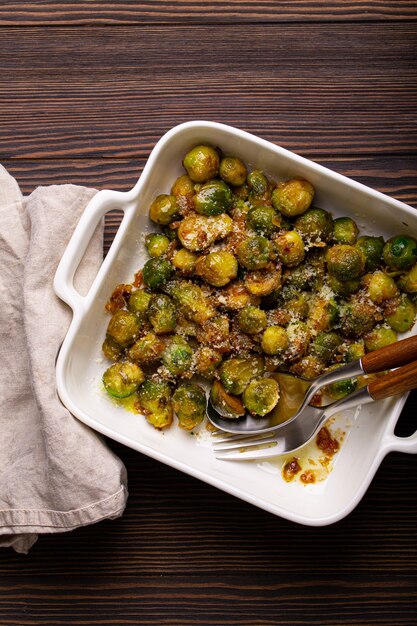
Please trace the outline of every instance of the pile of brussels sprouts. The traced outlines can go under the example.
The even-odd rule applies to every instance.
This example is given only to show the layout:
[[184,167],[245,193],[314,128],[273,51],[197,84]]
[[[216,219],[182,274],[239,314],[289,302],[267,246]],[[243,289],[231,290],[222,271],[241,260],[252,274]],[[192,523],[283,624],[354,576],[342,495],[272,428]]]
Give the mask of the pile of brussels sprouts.
[[[381,236],[359,235],[358,225],[349,217],[334,218],[329,212],[313,205],[314,188],[308,181],[296,178],[277,184],[259,170],[250,171],[238,157],[222,155],[219,149],[199,144],[186,154],[183,163],[186,172],[173,183],[171,193],[158,195],[150,206],[150,219],[161,228],[145,237],[149,258],[132,283],[117,286],[106,306],[111,314],[103,347],[104,356],[115,362],[103,373],[105,391],[115,398],[133,397],[135,407],[157,428],[169,427],[176,413],[180,427],[191,431],[206,415],[206,394],[200,380],[210,381],[212,405],[233,420],[248,411],[261,417],[273,410],[279,400],[280,388],[270,372],[287,370],[309,379],[397,340],[397,333],[411,329],[415,320],[417,293],[417,241],[403,233],[385,241]],[[356,379],[332,385],[326,392],[336,399],[355,389]]]

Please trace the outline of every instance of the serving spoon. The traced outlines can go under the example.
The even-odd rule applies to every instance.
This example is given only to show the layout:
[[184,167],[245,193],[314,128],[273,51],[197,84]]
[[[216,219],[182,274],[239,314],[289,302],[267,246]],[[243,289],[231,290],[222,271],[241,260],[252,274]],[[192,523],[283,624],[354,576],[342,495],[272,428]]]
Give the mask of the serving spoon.
[[[276,407],[264,417],[254,416],[247,412],[240,418],[230,418],[215,409],[209,397],[207,405],[207,414],[210,421],[214,426],[225,432],[237,434],[261,434],[276,431],[294,421],[311,401],[320,389],[335,382],[358,376],[389,370],[406,364],[417,359],[417,336],[415,335],[369,353],[362,357],[314,379],[307,379],[284,372],[277,372],[270,375],[278,382],[280,389],[280,398]],[[326,407],[321,407],[321,412]]]

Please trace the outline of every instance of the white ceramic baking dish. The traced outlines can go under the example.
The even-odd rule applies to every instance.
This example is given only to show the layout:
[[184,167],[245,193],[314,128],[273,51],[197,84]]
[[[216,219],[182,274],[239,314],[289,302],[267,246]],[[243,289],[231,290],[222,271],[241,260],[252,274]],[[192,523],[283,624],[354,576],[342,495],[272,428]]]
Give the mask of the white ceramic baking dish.
[[[350,423],[341,451],[336,455],[333,470],[325,481],[305,486],[299,482],[287,483],[280,477],[279,463],[226,462],[215,459],[207,438],[193,437],[175,426],[163,434],[150,426],[143,417],[129,413],[112,403],[100,389],[100,380],[106,365],[101,356],[101,346],[108,321],[104,305],[116,283],[130,281],[146,259],[143,234],[152,228],[148,219],[148,207],[156,194],[167,192],[177,176],[183,173],[181,162],[184,154],[197,143],[217,144],[225,153],[236,154],[252,166],[257,166],[277,180],[300,176],[307,178],[316,188],[315,204],[329,210],[335,215],[350,215],[358,222],[362,233],[389,236],[403,232],[417,234],[417,211],[408,206],[246,132],[216,123],[196,121],[179,125],[164,135],[154,148],[138,182],[130,192],[101,191],[92,200],[84,212],[60,263],[54,281],[55,292],[73,309],[73,319],[59,355],[56,370],[58,395],[71,413],[92,428],[109,437],[279,516],[308,525],[327,525],[344,517],[356,506],[365,492],[384,456],[391,451],[417,453],[417,433],[407,438],[398,438],[393,431],[406,397],[379,402],[339,417],[342,427]],[[110,250],[85,298],[74,289],[73,277],[99,221],[111,209],[122,209],[124,217]]]

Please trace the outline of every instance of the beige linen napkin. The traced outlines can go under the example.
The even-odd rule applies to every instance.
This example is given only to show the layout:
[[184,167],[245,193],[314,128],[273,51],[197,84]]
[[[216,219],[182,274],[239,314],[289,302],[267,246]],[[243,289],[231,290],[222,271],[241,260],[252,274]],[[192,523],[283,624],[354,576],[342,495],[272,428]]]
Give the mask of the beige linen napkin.
[[[17,183],[0,164],[0,474],[0,547],[12,546],[17,552],[27,552],[41,533],[63,532],[107,518],[114,518],[122,514],[127,500],[126,472],[122,463],[106,446],[102,438],[73,417],[60,403],[55,390],[55,359],[71,319],[70,309],[55,296],[52,285],[55,270],[73,231],[85,207],[96,191],[72,185],[40,187],[27,198],[23,198]],[[102,225],[94,235],[77,277],[77,288],[84,294],[93,280],[102,259]]]

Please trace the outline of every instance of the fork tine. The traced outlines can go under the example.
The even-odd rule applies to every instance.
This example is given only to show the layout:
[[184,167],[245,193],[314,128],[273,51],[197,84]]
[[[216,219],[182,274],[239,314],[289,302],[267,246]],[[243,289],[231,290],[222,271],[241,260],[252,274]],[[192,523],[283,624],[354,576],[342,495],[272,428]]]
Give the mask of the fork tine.
[[218,436],[220,437],[213,437],[213,444],[215,445],[223,443],[234,442],[243,442],[256,440],[258,441],[263,438],[272,436],[270,432],[265,433],[255,434],[243,434],[245,433],[237,434],[230,434],[226,435],[223,433],[224,437]]
[[220,460],[235,461],[239,461],[260,460],[276,456],[282,453],[274,451],[274,447],[269,447],[265,449],[252,450],[250,449],[241,452],[231,451],[220,452],[216,453],[216,458]]
[[239,441],[235,440],[231,442],[227,442],[217,443],[213,445],[213,449],[216,453],[218,451],[221,452],[227,450],[238,450],[242,448],[251,448],[257,446],[262,446],[273,443],[276,444],[277,442],[276,437],[260,438],[250,440],[246,438]]

